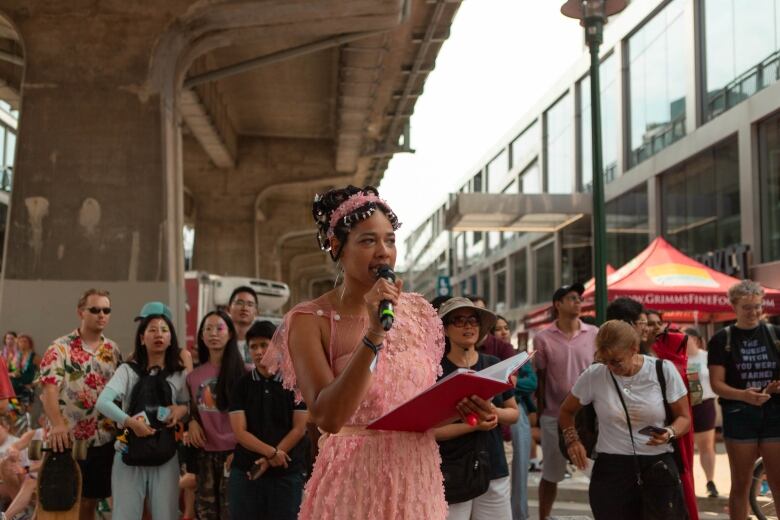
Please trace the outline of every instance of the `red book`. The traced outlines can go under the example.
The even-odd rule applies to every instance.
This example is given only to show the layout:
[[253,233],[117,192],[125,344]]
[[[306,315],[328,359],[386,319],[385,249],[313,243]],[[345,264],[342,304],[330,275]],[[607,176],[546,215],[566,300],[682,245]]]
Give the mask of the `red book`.
[[514,387],[509,377],[532,358],[523,352],[480,371],[465,369],[459,369],[440,380],[435,384],[368,425],[366,429],[417,432],[424,432],[430,429],[448,424],[459,417],[456,405],[464,398],[475,395],[488,400],[501,393]]

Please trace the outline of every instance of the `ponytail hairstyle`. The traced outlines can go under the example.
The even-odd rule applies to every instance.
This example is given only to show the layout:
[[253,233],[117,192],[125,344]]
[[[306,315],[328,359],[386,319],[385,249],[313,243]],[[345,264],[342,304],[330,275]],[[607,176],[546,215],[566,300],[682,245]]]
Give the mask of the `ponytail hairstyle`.
[[[350,185],[344,188],[328,190],[324,193],[316,195],[312,206],[312,214],[318,228],[317,239],[320,249],[328,252],[334,262],[338,260],[349,235],[352,226],[370,217],[378,210],[385,214],[395,231],[401,225],[396,215],[385,201],[379,197],[377,189],[372,186],[367,186],[361,189]],[[340,244],[338,251],[333,251],[329,240],[333,237],[337,238]]]
[[230,396],[235,383],[246,371],[243,361],[239,353],[237,341],[237,332],[230,316],[222,310],[215,310],[206,314],[201,321],[197,336],[198,354],[201,364],[210,360],[210,352],[203,338],[205,323],[208,318],[215,315],[221,318],[228,328],[229,338],[224,348],[216,386],[217,408],[225,413],[229,407]]

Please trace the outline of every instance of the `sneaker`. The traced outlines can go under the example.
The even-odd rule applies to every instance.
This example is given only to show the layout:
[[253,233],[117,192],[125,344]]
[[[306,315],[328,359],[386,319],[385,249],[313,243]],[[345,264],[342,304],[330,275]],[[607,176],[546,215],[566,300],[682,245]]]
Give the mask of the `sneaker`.
[[539,459],[535,459],[530,461],[529,471],[532,472],[541,472],[542,470],[542,461],[537,460]]
[[719,495],[717,488],[713,481],[708,481],[706,485],[706,486],[708,497],[713,498],[717,498]]

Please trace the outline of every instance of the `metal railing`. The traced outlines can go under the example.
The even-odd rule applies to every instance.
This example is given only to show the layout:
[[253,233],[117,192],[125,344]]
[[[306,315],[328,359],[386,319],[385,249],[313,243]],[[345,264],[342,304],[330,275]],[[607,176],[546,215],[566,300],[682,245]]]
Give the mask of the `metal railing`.
[[659,152],[681,138],[685,136],[685,113],[670,121],[658,124],[647,132],[644,137],[644,142],[637,148],[630,152],[631,166],[634,166]]
[[708,98],[705,108],[705,117],[708,121],[780,79],[780,50],[772,53],[766,58],[740,75],[722,88],[707,94]]

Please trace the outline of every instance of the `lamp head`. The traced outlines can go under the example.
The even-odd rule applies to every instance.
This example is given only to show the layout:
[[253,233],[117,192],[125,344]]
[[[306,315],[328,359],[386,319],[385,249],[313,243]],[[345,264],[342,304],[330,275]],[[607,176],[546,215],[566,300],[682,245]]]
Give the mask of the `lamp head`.
[[627,0],[567,0],[561,7],[561,13],[568,17],[580,20],[580,25],[585,25],[585,20],[589,18],[598,18],[605,24],[607,17],[620,12],[626,8],[627,4]]

